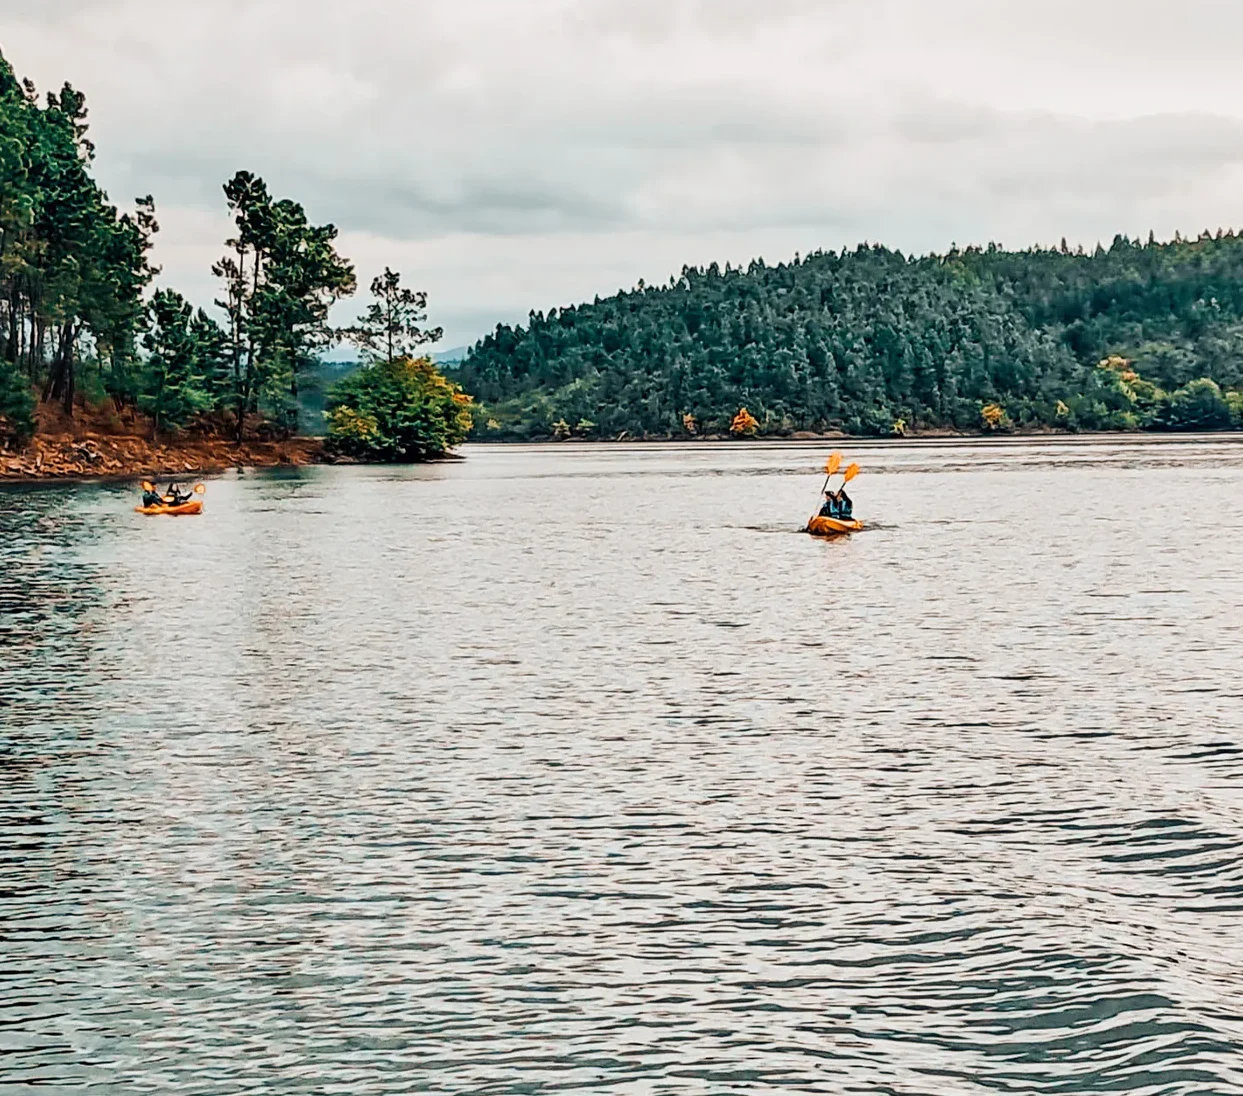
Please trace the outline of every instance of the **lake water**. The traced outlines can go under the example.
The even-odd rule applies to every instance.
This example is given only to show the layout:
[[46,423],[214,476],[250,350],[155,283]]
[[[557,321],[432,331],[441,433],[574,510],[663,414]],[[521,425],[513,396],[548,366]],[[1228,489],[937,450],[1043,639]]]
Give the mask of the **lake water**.
[[868,532],[832,543],[797,533],[815,505],[825,447],[469,448],[465,462],[409,469],[323,468],[213,480],[202,518],[148,519],[133,513],[134,489],[102,485],[0,490],[0,1092],[209,1093],[1066,1093],[1243,1093],[1243,444],[1228,440],[846,447],[865,469],[850,489]]

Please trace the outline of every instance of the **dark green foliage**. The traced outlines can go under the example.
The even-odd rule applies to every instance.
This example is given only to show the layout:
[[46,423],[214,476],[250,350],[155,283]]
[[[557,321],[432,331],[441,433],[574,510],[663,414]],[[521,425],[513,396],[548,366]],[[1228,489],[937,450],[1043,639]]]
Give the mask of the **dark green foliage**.
[[236,235],[225,243],[231,249],[212,269],[225,284],[226,298],[217,302],[229,319],[228,347],[233,374],[233,398],[238,438],[243,433],[246,413],[263,409],[290,430],[297,427],[299,377],[316,366],[318,355],[334,337],[327,318],[332,304],[353,292],[356,285],[352,265],[335,252],[336,226],[311,226],[301,205],[288,199],[273,201],[263,180],[248,172],[238,172],[223,189],[236,226]]
[[[475,431],[482,437],[553,436],[557,422],[595,421],[603,435],[685,435],[688,414],[700,435],[725,434],[732,416],[745,405],[767,435],[836,428],[862,434],[889,434],[900,419],[910,428],[980,429],[982,408],[997,403],[1014,426],[1095,429],[1168,428],[1175,421],[1163,412],[1165,393],[1203,375],[1225,389],[1243,385],[1243,237],[1205,235],[1195,241],[1140,245],[1122,238],[1090,255],[1061,249],[1008,252],[994,246],[914,259],[878,246],[816,255],[773,267],[758,260],[745,269],[686,269],[666,287],[643,287],[595,302],[531,315],[526,327],[500,327],[480,342],[453,376],[485,404]],[[1097,364],[1115,353],[1126,359],[1128,377]]]
[[87,139],[85,98],[67,84],[41,106],[32,85],[19,83],[8,63],[0,57],[0,359],[41,387],[44,399],[58,399],[72,412],[79,380],[83,346],[89,350],[105,390],[123,399],[133,391],[137,336],[143,312],[142,294],[153,274],[146,257],[156,226],[151,198],[140,199],[132,215],[119,213],[89,174],[94,147]]
[[216,323],[201,310],[196,312],[181,295],[171,290],[160,290],[154,294],[149,306],[149,321],[141,342],[147,354],[137,401],[139,407],[151,416],[157,430],[181,429],[200,414],[214,408],[227,391],[224,381],[224,333]]
[[340,454],[363,459],[393,462],[417,461],[442,455],[464,440],[471,428],[470,400],[458,387],[445,379],[427,359],[400,358],[365,366],[333,386],[328,395],[329,444]]
[[327,320],[332,304],[355,289],[352,266],[335,252],[336,228],[311,224],[297,202],[271,199],[263,180],[242,171],[225,186],[225,195],[238,227],[227,257],[215,268],[227,285],[228,334],[170,290],[145,299],[154,271],[147,259],[156,225],[153,199],[139,198],[132,213],[119,213],[89,174],[94,148],[88,139],[85,98],[68,84],[41,104],[30,83],[20,83],[0,57],[0,387],[8,432],[28,432],[27,387],[39,387],[44,400],[59,400],[71,414],[79,392],[150,413],[158,430],[180,429],[205,413],[219,425],[226,409],[232,412],[239,436],[247,415],[262,411],[283,430],[296,428],[300,376],[317,368],[319,355],[335,336]]
[[1211,431],[1229,428],[1232,423],[1231,408],[1218,385],[1210,379],[1201,378],[1192,381],[1172,393],[1164,410],[1164,425],[1174,430]]
[[300,434],[323,437],[327,431],[326,410],[328,393],[334,385],[359,367],[356,361],[342,361],[320,360],[316,367],[304,375],[299,386],[298,406]]
[[0,446],[9,441],[24,442],[33,433],[33,421],[34,399],[27,378],[11,363],[0,360]]

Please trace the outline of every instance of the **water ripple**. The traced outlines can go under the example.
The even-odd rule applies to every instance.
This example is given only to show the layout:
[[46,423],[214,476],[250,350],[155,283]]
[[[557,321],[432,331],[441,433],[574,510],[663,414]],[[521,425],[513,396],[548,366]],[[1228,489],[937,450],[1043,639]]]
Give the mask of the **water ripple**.
[[[816,452],[800,447],[476,450],[466,463],[415,469],[324,469],[214,481],[202,521],[145,522],[119,486],[0,493],[0,1092],[557,1093],[1131,1093],[1162,1096],[1243,1092],[1243,791],[1236,680],[1243,590],[1243,448],[1196,439],[1181,445],[1059,442],[984,450],[888,446],[865,451],[856,498],[870,532],[840,543],[768,534],[796,527],[816,487]],[[1186,506],[1178,538],[1148,520],[1151,488],[1140,461]]]

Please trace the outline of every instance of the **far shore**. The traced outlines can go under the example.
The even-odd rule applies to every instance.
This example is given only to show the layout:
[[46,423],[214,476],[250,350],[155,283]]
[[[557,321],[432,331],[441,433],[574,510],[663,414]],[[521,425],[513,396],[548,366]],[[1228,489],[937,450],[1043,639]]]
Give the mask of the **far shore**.
[[[65,482],[124,482],[141,478],[164,479],[217,474],[234,469],[259,469],[353,462],[334,459],[325,452],[322,438],[301,436],[278,441],[248,441],[239,445],[225,438],[191,439],[163,444],[138,436],[91,434],[36,436],[26,448],[17,452],[0,450],[0,486]],[[595,448],[666,447],[687,451],[710,446],[728,447],[855,448],[1066,445],[1087,446],[1111,444],[1160,445],[1234,441],[1243,446],[1243,431],[1194,432],[1107,432],[1075,433],[1044,431],[1026,433],[1019,431],[997,434],[932,432],[893,437],[804,434],[733,439],[723,437],[590,439],[472,440],[470,446],[584,450]],[[461,454],[447,454],[445,460],[462,459]]]
[[1210,440],[1243,442],[1243,430],[1229,430],[1202,432],[1148,431],[1109,431],[1075,432],[1042,429],[1028,432],[1017,430],[1002,433],[927,431],[913,431],[903,436],[794,433],[782,436],[773,435],[739,438],[717,435],[698,437],[646,437],[599,438],[471,439],[467,444],[499,448],[525,446],[542,448],[583,447],[665,446],[688,449],[706,446],[788,446],[802,448],[830,446],[851,447],[928,447],[961,445],[1104,444],[1108,443],[1171,444]]

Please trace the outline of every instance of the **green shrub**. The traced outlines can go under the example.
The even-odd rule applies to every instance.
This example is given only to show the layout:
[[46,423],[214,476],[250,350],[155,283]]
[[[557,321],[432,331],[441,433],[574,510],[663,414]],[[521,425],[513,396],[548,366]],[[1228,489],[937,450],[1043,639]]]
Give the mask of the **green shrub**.
[[463,441],[472,428],[471,397],[439,373],[428,359],[401,358],[365,366],[330,388],[326,416],[330,448],[342,455],[380,462],[412,462],[442,455]]
[[1230,411],[1232,425],[1237,429],[1243,429],[1243,391],[1234,391],[1226,395],[1227,404]]
[[1200,378],[1188,383],[1171,394],[1164,410],[1164,425],[1173,430],[1201,430],[1206,431],[1228,429],[1231,425],[1231,409],[1219,386],[1212,379]]
[[0,361],[0,443],[12,440],[22,444],[33,434],[34,426],[33,415],[34,399],[29,385],[19,370],[8,362]]

